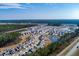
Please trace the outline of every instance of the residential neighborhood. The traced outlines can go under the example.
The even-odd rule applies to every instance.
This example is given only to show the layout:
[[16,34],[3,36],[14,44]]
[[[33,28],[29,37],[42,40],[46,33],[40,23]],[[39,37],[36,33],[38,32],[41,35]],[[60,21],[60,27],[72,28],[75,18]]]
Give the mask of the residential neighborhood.
[[79,28],[76,24],[63,24],[59,26],[55,26],[43,25],[33,26],[28,28],[23,31],[18,32],[21,33],[20,38],[26,40],[22,43],[17,44],[15,48],[8,48],[2,51],[0,51],[0,56],[22,56],[27,55],[33,52],[34,52],[40,48],[43,48],[48,45],[52,43],[52,42],[56,42],[62,39],[59,38],[67,33],[71,33],[76,31],[75,30]]

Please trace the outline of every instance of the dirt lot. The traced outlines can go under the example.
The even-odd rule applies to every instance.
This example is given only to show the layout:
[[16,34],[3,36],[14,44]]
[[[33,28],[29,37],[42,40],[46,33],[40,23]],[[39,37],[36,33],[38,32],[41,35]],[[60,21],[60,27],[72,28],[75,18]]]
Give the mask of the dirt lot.
[[26,36],[21,36],[21,39],[17,39],[20,41],[18,44],[10,43],[3,47],[0,47],[0,51],[2,51],[8,48],[17,48],[15,47],[19,44],[25,43],[24,42],[29,39],[26,39],[30,36],[28,35]]

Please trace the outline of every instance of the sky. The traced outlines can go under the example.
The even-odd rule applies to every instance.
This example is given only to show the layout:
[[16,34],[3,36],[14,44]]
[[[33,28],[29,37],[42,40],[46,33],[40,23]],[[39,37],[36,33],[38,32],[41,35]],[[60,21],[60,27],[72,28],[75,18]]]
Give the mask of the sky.
[[25,20],[30,19],[79,19],[79,4],[77,3],[70,3],[72,4],[64,3],[3,3],[1,4],[0,2],[0,20],[4,20],[9,19],[7,20],[11,19],[9,20],[14,19],[27,19]]

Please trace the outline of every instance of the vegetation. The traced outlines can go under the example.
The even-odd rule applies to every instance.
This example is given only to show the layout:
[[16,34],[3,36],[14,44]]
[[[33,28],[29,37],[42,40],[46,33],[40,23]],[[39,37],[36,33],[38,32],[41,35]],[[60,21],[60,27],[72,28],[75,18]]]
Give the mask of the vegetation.
[[1,47],[11,42],[13,42],[18,39],[18,38],[20,35],[21,34],[17,32],[14,32],[10,33],[5,33],[0,35],[0,47]]
[[61,39],[57,42],[53,42],[49,45],[46,47],[38,49],[37,51],[30,54],[26,54],[26,55],[31,56],[42,56],[55,55],[59,53],[61,51],[73,41],[73,37],[75,37],[79,35],[79,29],[78,29],[73,33],[67,33],[63,36],[59,38]]
[[0,32],[3,32],[11,30],[19,29],[27,27],[35,26],[36,25],[32,24],[27,25],[29,24],[25,25],[12,25],[9,24],[5,25],[0,25]]
[[20,35],[20,33],[18,32],[7,33],[3,33],[7,31],[19,29],[29,27],[37,25],[35,24],[30,24],[24,25],[12,24],[7,24],[5,25],[0,25],[0,47],[6,46],[10,44],[18,44],[16,43],[20,42],[21,39],[18,40],[18,39]]
[[59,45],[62,43],[56,42],[54,43],[53,43],[47,46],[48,47],[41,48],[37,50],[35,50],[37,51],[30,54],[26,54],[29,56],[48,56],[49,55],[56,50],[58,46],[61,46]]

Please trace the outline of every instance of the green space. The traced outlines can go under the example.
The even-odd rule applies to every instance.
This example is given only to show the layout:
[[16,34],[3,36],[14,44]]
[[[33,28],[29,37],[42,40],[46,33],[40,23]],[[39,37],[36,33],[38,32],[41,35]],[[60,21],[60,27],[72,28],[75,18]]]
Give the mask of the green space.
[[24,28],[28,27],[35,26],[35,24],[31,24],[23,25],[13,25],[8,24],[4,25],[0,25],[0,32],[3,32],[13,30]]
[[14,32],[10,33],[5,33],[0,35],[0,47],[2,47],[12,42],[17,41],[20,35],[20,33],[18,32]]

